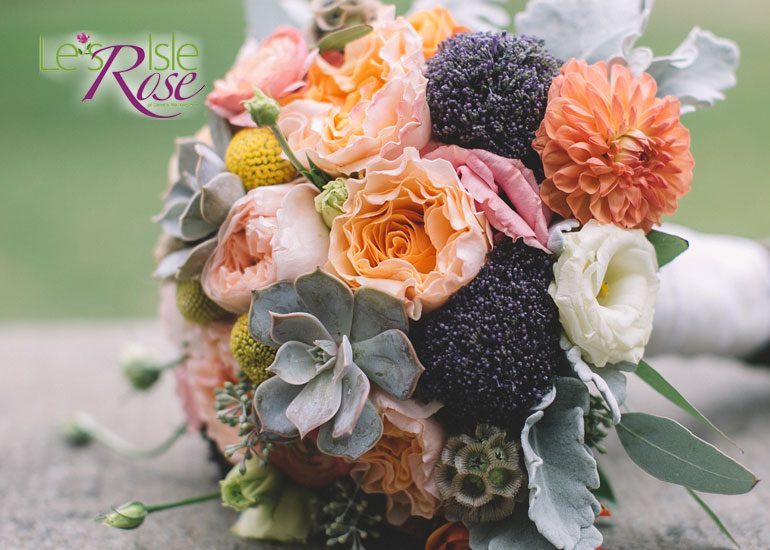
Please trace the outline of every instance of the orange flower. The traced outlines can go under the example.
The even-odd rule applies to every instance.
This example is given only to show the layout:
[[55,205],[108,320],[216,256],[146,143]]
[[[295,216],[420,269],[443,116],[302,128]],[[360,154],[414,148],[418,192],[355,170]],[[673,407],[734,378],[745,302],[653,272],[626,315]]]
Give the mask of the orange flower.
[[592,219],[626,228],[642,228],[645,232],[660,221],[663,214],[671,215],[677,210],[677,201],[689,191],[694,161],[689,149],[690,142],[689,131],[679,122],[680,104],[675,97],[656,98],[657,86],[655,80],[646,72],[637,78],[624,66],[617,64],[608,69],[604,62],[588,65],[572,58],[564,66],[550,88],[546,115],[537,132],[533,145],[543,160],[546,178],[541,187],[541,198],[552,210],[565,217],[576,217],[582,224]]
[[386,494],[386,520],[393,525],[403,525],[412,515],[431,519],[441,505],[440,495],[433,478],[433,472],[439,459],[444,443],[444,432],[440,424],[432,417],[442,406],[437,401],[426,405],[411,399],[403,401],[393,398],[384,392],[373,389],[369,397],[381,414],[383,422],[383,434],[377,444],[355,462],[351,471],[352,476],[361,480],[363,492]]
[[431,534],[426,543],[425,550],[470,550],[469,535],[468,529],[460,522],[452,522],[444,525]]
[[331,230],[328,268],[353,288],[368,286],[404,300],[407,314],[413,319],[419,319],[423,311],[429,312],[443,305],[453,294],[477,275],[491,246],[491,230],[484,216],[477,213],[471,196],[464,189],[451,163],[442,159],[431,160],[421,159],[416,149],[407,148],[402,156],[394,161],[381,161],[371,166],[362,180],[347,180],[348,198],[343,207],[344,213],[335,219]]
[[422,75],[425,63],[422,53],[422,39],[403,18],[396,21],[377,24],[372,32],[345,45],[343,64],[335,65],[319,55],[309,70],[307,87],[299,93],[285,99],[278,123],[293,151],[303,160],[307,154],[316,165],[329,172],[348,174],[366,169],[370,163],[380,158],[397,158],[407,145],[422,149],[430,139],[430,115],[426,99],[426,78]]
[[455,34],[462,32],[470,32],[469,28],[457,24],[448,10],[441,6],[436,6],[430,10],[421,10],[414,13],[408,18],[408,22],[412,25],[423,40],[423,54],[426,60],[432,57],[437,52],[439,44]]

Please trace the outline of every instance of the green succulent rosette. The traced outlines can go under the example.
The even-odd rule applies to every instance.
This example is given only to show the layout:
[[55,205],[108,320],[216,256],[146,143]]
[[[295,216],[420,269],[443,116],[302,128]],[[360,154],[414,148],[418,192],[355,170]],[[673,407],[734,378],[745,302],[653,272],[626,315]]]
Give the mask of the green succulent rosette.
[[254,339],[266,345],[279,347],[274,363],[268,370],[276,375],[258,386],[254,399],[254,407],[264,433],[289,440],[304,437],[318,428],[317,446],[323,453],[355,460],[376,444],[384,429],[379,414],[368,398],[372,382],[401,401],[411,397],[423,369],[407,336],[408,322],[401,301],[385,293],[365,287],[352,292],[343,282],[320,270],[298,277],[294,283],[282,282],[254,292],[248,327]]
[[175,170],[176,175],[163,197],[163,210],[153,219],[162,228],[164,241],[162,248],[170,252],[160,258],[154,275],[158,278],[176,277],[180,279],[191,279],[198,276],[205,262],[216,246],[216,232],[227,216],[233,204],[247,192],[239,176],[227,171],[223,157],[231,138],[231,132],[225,121],[210,112],[209,129],[212,137],[213,147],[193,137],[177,139],[175,156],[176,164]]

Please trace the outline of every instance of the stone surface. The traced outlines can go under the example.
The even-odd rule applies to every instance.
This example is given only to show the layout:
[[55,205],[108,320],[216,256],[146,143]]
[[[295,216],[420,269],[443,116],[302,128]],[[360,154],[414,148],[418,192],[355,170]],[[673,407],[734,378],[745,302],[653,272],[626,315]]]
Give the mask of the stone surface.
[[[119,351],[126,342],[134,341],[168,354],[154,322],[89,323],[0,325],[0,439],[3,443],[0,494],[0,547],[11,549],[249,549],[287,548],[238,539],[227,531],[236,516],[213,501],[150,516],[143,527],[134,531],[119,531],[94,524],[94,515],[134,498],[149,504],[216,491],[217,470],[207,459],[207,445],[195,435],[187,435],[163,457],[144,461],[126,459],[98,446],[76,449],[64,445],[59,436],[59,425],[75,411],[86,411],[129,440],[148,447],[160,442],[183,421],[170,376],[149,394],[132,393],[117,369]],[[770,461],[767,456],[770,440],[770,369],[751,369],[737,362],[706,357],[686,360],[669,357],[649,360],[697,406],[742,447],[744,455],[728,446],[633,378],[628,403],[631,409],[672,416],[750,467],[761,479],[770,476]],[[613,508],[613,517],[601,522],[605,550],[725,550],[733,547],[682,488],[661,483],[639,470],[623,453],[615,437],[611,436],[608,455],[599,459],[612,481],[620,505]],[[746,550],[770,548],[770,486],[766,481],[744,496],[704,496]]]

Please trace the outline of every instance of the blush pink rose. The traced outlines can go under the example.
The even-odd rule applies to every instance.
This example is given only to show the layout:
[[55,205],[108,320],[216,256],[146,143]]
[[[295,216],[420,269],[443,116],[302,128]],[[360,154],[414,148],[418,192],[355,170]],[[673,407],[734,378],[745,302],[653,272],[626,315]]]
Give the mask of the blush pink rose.
[[441,506],[441,498],[433,476],[433,472],[443,449],[445,434],[440,424],[431,418],[442,406],[438,401],[425,405],[413,399],[401,401],[392,397],[375,387],[370,394],[370,399],[383,418],[383,434],[379,442],[355,462],[350,472],[352,476],[361,480],[363,492],[386,494],[386,518],[392,525],[402,525],[411,515],[431,519]]
[[308,86],[295,95],[296,99],[283,106],[278,123],[292,149],[301,160],[307,156],[321,168],[333,174],[348,174],[366,169],[373,162],[380,158],[395,159],[408,145],[420,149],[428,143],[431,130],[430,115],[426,98],[426,79],[423,75],[424,61],[421,36],[404,19],[376,22],[374,30],[365,36],[346,45],[342,65],[332,64],[319,55],[308,71]]
[[222,307],[236,314],[247,313],[251,302],[251,293],[279,281],[293,281],[298,276],[326,263],[329,249],[329,232],[322,219],[315,209],[314,200],[319,191],[310,184],[285,184],[259,187],[252,190],[234,204],[218,232],[218,245],[202,270],[201,283],[206,294]]
[[491,230],[484,216],[476,211],[471,195],[464,189],[452,165],[443,159],[422,159],[415,148],[407,148],[402,156],[392,161],[381,160],[370,166],[363,179],[347,180],[348,198],[343,206],[344,213],[336,218],[332,224],[328,269],[352,287],[369,286],[404,300],[406,313],[413,319],[444,304],[449,297],[477,275],[491,246]]
[[291,27],[285,26],[275,30],[272,35],[259,45],[253,38],[248,39],[237,56],[235,64],[225,76],[224,80],[215,80],[214,91],[209,94],[205,104],[220,116],[227,119],[234,125],[251,127],[256,126],[240,102],[253,97],[254,88],[258,88],[266,94],[276,99],[283,97],[305,85],[303,79],[314,56],[308,49],[306,41],[301,32]]
[[[522,238],[527,245],[549,252],[547,248],[548,228],[551,212],[542,202],[533,172],[524,166],[521,161],[502,157],[482,149],[465,149],[454,145],[449,146],[440,146],[423,157],[429,159],[445,159],[453,165],[463,185],[473,198],[478,209],[484,212],[491,226],[515,240]],[[507,198],[507,203],[501,195]]]

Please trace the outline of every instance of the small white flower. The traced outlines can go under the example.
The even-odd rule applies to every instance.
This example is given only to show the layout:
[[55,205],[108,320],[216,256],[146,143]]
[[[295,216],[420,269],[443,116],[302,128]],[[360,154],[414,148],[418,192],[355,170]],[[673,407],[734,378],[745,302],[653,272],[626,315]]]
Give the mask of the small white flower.
[[578,232],[564,234],[564,250],[554,267],[555,281],[549,286],[549,293],[558,307],[563,328],[570,340],[580,348],[585,359],[600,368],[610,363],[626,361],[636,364],[641,360],[652,329],[654,306],[659,284],[657,275],[658,267],[654,248],[641,230],[625,230],[613,225],[603,225],[591,220]]

